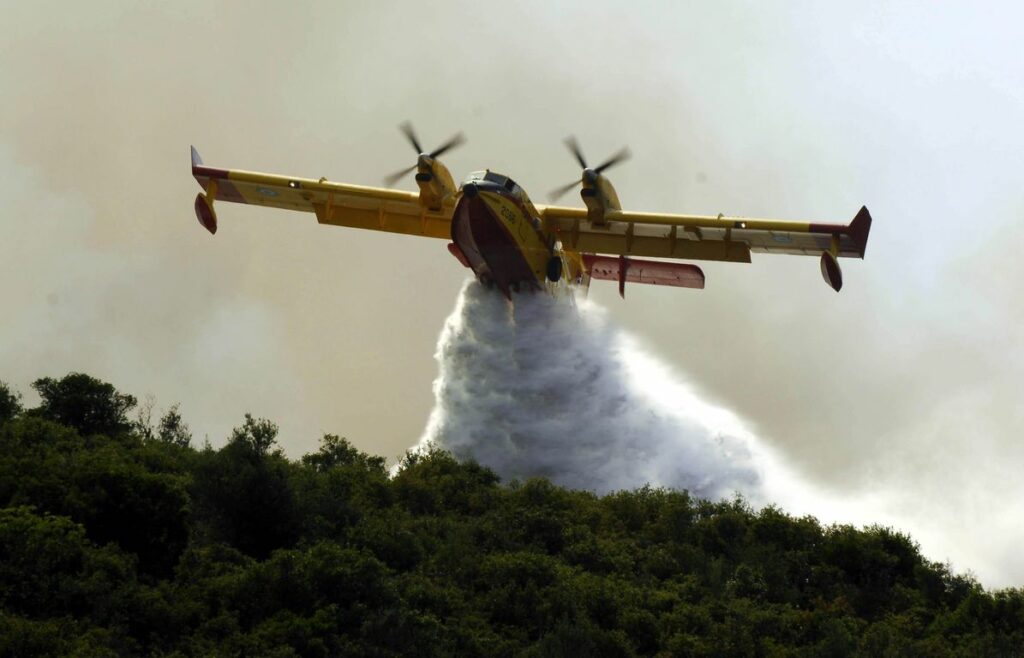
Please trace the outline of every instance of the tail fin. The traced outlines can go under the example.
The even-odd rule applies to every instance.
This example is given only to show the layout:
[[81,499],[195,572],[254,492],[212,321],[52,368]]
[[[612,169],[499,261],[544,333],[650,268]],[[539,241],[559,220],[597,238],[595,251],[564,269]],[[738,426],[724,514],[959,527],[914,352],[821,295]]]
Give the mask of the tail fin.
[[849,235],[856,245],[858,249],[860,257],[863,258],[865,252],[872,221],[871,215],[865,205],[862,207],[848,227]]

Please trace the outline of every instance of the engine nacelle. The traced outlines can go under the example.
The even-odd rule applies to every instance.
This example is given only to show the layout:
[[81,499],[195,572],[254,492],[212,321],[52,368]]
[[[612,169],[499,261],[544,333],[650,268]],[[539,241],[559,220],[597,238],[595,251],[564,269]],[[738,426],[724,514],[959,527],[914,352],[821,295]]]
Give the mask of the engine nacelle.
[[415,180],[420,189],[419,202],[426,208],[433,211],[441,210],[444,201],[455,195],[456,187],[449,171],[440,161],[421,155]]

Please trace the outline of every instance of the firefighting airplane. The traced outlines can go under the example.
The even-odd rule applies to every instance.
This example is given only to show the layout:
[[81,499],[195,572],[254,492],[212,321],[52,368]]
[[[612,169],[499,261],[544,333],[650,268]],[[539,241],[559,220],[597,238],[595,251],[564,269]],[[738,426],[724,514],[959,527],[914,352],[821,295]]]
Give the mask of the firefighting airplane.
[[[553,201],[579,184],[585,208],[535,204],[511,178],[489,170],[471,173],[458,187],[438,157],[464,141],[460,134],[429,153],[422,148],[409,123],[400,127],[418,154],[416,164],[385,179],[389,188],[368,187],[327,181],[207,167],[192,146],[192,174],[204,191],[196,196],[194,207],[199,222],[213,234],[218,229],[214,200],[251,204],[315,213],[318,223],[384,231],[449,240],[448,251],[486,285],[498,287],[509,299],[512,291],[553,289],[559,282],[588,286],[591,279],[615,280],[623,297],[626,282],[704,289],[705,278],[701,268],[691,264],[637,258],[705,260],[749,263],[751,252],[820,256],[820,270],[825,281],[838,292],[843,284],[838,257],[864,257],[872,219],[864,206],[849,225],[716,216],[652,213],[623,210],[615,190],[603,172],[629,156],[625,148],[597,167],[589,167],[575,139],[565,140],[583,171],[581,178],[551,193]],[[402,177],[414,171],[419,193],[388,189]]]

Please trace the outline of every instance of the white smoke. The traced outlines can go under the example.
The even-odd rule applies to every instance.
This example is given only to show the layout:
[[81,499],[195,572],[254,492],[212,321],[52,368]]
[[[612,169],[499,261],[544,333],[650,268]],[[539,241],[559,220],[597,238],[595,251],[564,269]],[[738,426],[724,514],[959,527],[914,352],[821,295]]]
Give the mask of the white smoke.
[[704,403],[638,349],[634,340],[608,322],[605,314],[596,304],[576,299],[566,290],[561,295],[521,294],[511,303],[500,293],[471,280],[463,287],[455,309],[447,321],[438,343],[439,378],[434,382],[435,405],[417,450],[436,445],[492,468],[507,480],[543,476],[562,486],[604,492],[650,485],[685,489],[701,497],[717,499],[739,492],[754,502],[760,498],[762,478],[751,437],[731,414]]

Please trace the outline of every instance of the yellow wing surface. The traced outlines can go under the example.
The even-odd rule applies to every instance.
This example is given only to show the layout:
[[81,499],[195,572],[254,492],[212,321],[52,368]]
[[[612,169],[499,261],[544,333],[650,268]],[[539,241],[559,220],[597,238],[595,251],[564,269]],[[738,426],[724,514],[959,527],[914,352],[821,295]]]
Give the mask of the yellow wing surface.
[[192,147],[192,174],[205,192],[196,197],[195,208],[200,221],[212,233],[216,231],[216,214],[213,207],[214,200],[265,206],[314,213],[319,223],[446,239],[450,239],[451,204],[444,205],[438,210],[430,210],[421,205],[418,193],[338,183],[330,181],[290,177],[238,170],[228,170],[204,166],[196,150]]
[[751,252],[804,255],[819,255],[822,277],[836,292],[842,288],[842,274],[838,261],[840,257],[864,258],[872,220],[867,208],[863,206],[849,225],[735,217],[650,213],[611,209],[597,213],[592,209],[546,206],[538,206],[548,228],[555,233],[566,251],[583,253],[739,262],[749,263]]

